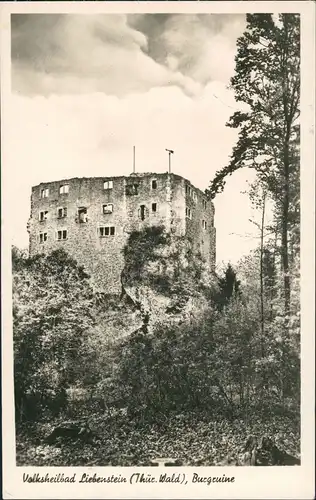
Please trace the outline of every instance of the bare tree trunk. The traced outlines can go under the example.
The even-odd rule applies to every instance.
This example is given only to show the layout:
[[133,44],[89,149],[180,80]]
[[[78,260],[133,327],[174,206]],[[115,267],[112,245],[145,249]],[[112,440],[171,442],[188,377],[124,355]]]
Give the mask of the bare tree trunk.
[[290,139],[293,115],[292,117],[290,98],[288,94],[289,84],[289,77],[287,68],[288,56],[288,25],[286,17],[284,22],[285,38],[284,51],[282,64],[283,80],[283,103],[285,123],[284,130],[283,159],[283,189],[282,212],[282,225],[281,229],[282,247],[282,260],[283,276],[284,298],[285,328],[286,332],[288,329],[288,319],[290,312],[290,288],[289,265],[289,245],[288,241],[289,219],[289,196],[290,158],[289,154],[290,148]]
[[281,233],[282,241],[282,246],[281,250],[282,254],[283,287],[284,297],[284,314],[283,337],[283,343],[281,355],[281,368],[282,374],[281,395],[283,405],[285,396],[284,391],[286,383],[286,373],[285,362],[286,358],[285,347],[286,340],[288,336],[290,309],[290,282],[289,269],[288,246],[288,226],[289,204],[289,177],[288,166],[289,168],[288,159],[288,142],[285,147],[284,178],[284,191],[282,225]]
[[[287,159],[284,166],[284,191],[282,225],[282,266],[283,274],[284,296],[284,309],[285,317],[288,318],[290,311],[290,278],[289,274],[288,237],[288,229],[289,207],[289,183],[288,160],[288,143],[285,148],[287,151],[285,155],[285,159]],[[286,324],[287,326],[287,319]]]
[[[277,253],[278,233],[278,225],[276,225],[273,252],[273,271],[276,275],[277,274],[277,270],[276,265],[277,267],[276,257]],[[270,321],[272,320],[273,316],[273,299],[274,299],[276,295],[275,286],[275,282],[273,282],[273,285],[270,290]]]
[[264,239],[264,232],[265,210],[266,194],[267,193],[263,192],[262,205],[262,211],[260,237],[260,303],[261,315],[260,319],[261,327],[261,354],[263,358],[265,354],[264,349],[264,326],[265,328],[264,319],[264,278],[263,261]]

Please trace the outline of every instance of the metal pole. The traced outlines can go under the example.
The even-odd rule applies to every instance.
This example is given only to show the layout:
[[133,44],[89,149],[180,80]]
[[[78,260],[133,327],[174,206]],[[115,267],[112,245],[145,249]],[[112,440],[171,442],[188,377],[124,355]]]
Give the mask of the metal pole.
[[133,173],[135,173],[135,146],[133,146]]
[[169,173],[171,173],[171,154],[175,153],[174,152],[173,150],[166,149],[167,153],[168,151],[169,159]]

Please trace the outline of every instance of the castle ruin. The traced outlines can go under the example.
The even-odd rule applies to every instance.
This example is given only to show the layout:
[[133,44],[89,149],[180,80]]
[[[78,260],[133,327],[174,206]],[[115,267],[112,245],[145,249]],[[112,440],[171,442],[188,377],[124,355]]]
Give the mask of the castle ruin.
[[61,247],[80,263],[91,276],[95,287],[108,293],[120,293],[121,289],[120,278],[124,263],[122,251],[129,235],[134,231],[139,231],[148,226],[164,226],[167,231],[175,235],[188,237],[192,242],[193,251],[202,255],[212,271],[215,267],[215,245],[214,206],[204,193],[181,176],[170,173],[139,173],[128,176],[79,178],[42,183],[32,188],[31,203],[31,213],[28,225],[30,256],[40,253],[47,253]]

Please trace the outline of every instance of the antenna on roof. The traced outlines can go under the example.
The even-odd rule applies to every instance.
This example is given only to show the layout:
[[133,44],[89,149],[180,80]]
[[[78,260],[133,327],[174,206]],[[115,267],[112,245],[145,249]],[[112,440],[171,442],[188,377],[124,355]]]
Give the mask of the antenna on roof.
[[133,146],[133,173],[135,173],[135,146]]
[[174,154],[174,151],[169,149],[164,149],[168,152],[169,158],[169,173],[171,173],[171,154]]

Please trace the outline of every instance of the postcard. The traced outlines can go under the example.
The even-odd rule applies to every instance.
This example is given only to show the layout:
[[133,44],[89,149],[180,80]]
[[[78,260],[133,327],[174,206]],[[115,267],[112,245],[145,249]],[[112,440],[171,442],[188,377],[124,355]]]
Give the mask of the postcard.
[[311,2],[194,2],[2,2],[1,7],[2,263],[2,347],[3,497],[7,499],[67,499],[208,498],[303,499],[314,498],[315,389],[314,336],[315,264],[315,4]]

